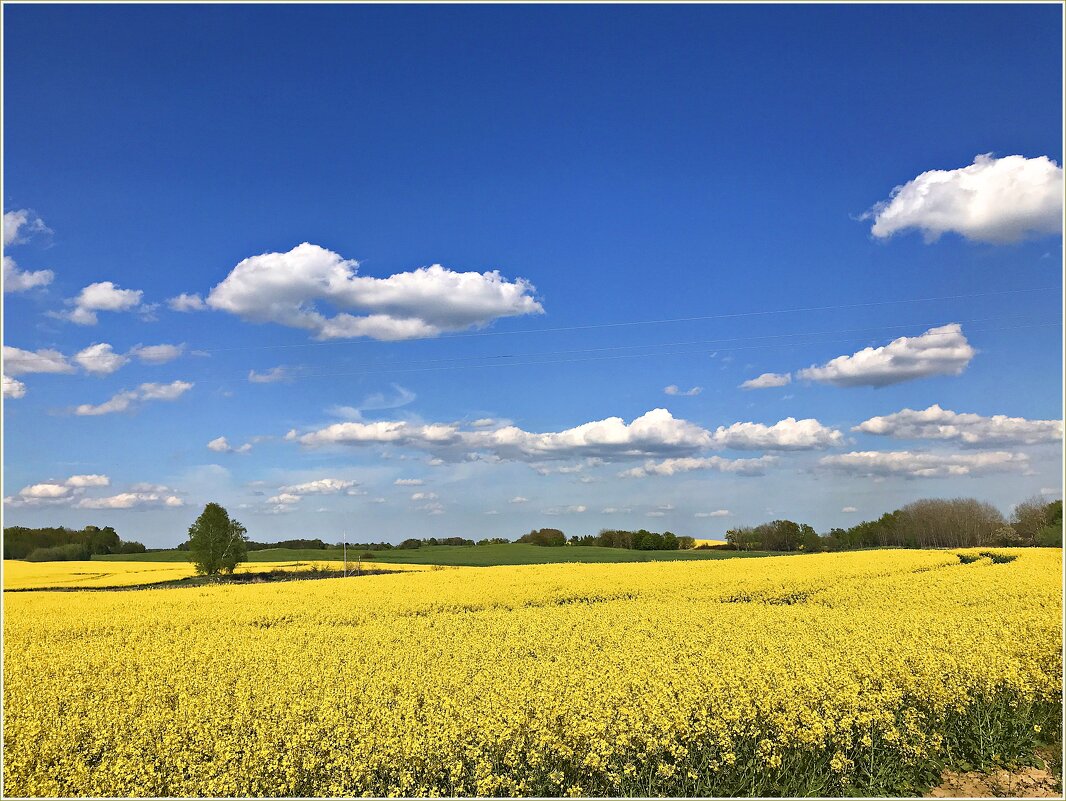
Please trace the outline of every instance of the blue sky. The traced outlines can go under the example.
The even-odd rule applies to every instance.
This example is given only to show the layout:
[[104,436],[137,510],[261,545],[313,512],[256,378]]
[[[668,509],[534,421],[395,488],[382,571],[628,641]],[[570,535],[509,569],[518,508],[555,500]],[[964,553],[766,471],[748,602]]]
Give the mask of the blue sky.
[[1061,6],[1036,6],[170,6],[4,6],[4,467],[5,525],[104,524],[153,546],[178,543],[205,501],[220,501],[260,540],[305,536],[396,541],[412,535],[515,536],[544,525],[582,535],[609,526],[718,537],[730,526],[786,516],[826,529],[856,523],[920,497],[978,496],[1003,509],[1035,492],[1059,498],[1062,479],[1062,159]]

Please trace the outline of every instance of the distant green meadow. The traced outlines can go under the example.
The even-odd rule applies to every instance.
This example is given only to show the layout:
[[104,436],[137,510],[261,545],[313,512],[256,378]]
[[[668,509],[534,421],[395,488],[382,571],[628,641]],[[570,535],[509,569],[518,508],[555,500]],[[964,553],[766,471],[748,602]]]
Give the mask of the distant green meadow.
[[[458,566],[487,566],[578,562],[585,563],[675,561],[754,557],[770,556],[768,552],[743,552],[720,550],[644,551],[588,546],[547,547],[525,544],[513,543],[476,546],[426,546],[415,549],[397,549],[373,552],[373,559],[362,560],[368,563],[436,564]],[[251,562],[336,561],[343,559],[342,549],[295,549],[273,548],[248,552],[247,560]],[[119,561],[180,562],[189,560],[188,551],[166,550],[137,554],[94,555],[95,560]],[[348,562],[358,561],[363,549],[348,548]]]

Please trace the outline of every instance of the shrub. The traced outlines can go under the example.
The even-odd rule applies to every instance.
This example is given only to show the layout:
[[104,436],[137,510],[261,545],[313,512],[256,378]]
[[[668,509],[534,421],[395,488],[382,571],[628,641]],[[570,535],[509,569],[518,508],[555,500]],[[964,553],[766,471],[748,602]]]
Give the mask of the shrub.
[[87,546],[83,544],[69,544],[45,548],[37,548],[26,557],[27,561],[35,562],[56,561],[79,561],[91,559],[91,555]]

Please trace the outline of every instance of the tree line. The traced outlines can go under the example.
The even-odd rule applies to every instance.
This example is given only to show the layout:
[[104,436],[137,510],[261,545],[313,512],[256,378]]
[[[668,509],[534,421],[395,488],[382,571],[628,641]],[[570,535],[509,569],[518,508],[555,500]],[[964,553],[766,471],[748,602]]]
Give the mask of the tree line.
[[993,505],[970,498],[919,500],[888,513],[875,520],[865,521],[846,529],[834,528],[824,535],[817,534],[811,526],[788,520],[777,520],[755,526],[737,527],[726,532],[727,545],[737,550],[790,551],[818,552],[887,547],[918,548],[953,548],[995,546],[1012,547],[1061,547],[1063,542],[1063,523],[1062,500],[1047,502],[1038,495],[1017,504],[1008,520]]
[[67,561],[88,560],[94,555],[143,553],[147,549],[142,543],[134,541],[123,541],[112,526],[101,527],[90,525],[80,529],[57,527],[30,528],[18,526],[3,528],[2,559],[21,559],[31,561]]

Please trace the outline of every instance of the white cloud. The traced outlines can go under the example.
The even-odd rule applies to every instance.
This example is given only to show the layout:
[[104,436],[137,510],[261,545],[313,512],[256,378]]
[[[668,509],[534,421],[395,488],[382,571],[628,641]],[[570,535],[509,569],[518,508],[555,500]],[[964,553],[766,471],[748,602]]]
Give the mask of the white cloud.
[[970,240],[996,244],[1015,242],[1032,235],[1061,233],[1063,213],[1063,169],[1045,156],[1029,159],[1018,154],[996,159],[990,154],[976,156],[973,165],[953,170],[933,170],[925,172],[903,185],[894,188],[888,200],[877,204],[862,217],[874,220],[871,232],[877,238],[887,238],[900,231],[915,229],[921,230],[927,243],[935,241],[945,232],[954,232]]
[[128,357],[114,352],[111,345],[107,343],[94,343],[76,354],[73,358],[86,372],[97,375],[108,375],[118,370],[129,361]]
[[841,511],[843,513],[854,513],[858,511],[856,507],[850,506],[844,506]]
[[110,482],[109,476],[97,474],[88,474],[84,475],[73,475],[62,481],[51,480],[23,487],[16,496],[5,498],[4,503],[12,507],[66,505],[72,503],[89,488],[109,486]]
[[95,487],[104,487],[110,485],[110,479],[107,475],[97,474],[85,474],[81,475],[74,475],[66,479],[65,484],[70,487],[80,488]]
[[271,383],[289,380],[290,376],[289,369],[285,366],[277,366],[258,374],[254,369],[249,371],[248,377],[248,381],[254,383]]
[[74,413],[79,416],[93,416],[126,411],[138,401],[161,400],[175,400],[194,386],[191,382],[175,381],[168,384],[148,383],[142,384],[135,390],[125,390],[118,393],[104,403],[95,406],[90,404],[81,404],[75,408]]
[[[210,292],[206,303],[214,309],[229,312],[251,322],[271,322],[312,332],[318,339],[347,338],[364,336],[381,340],[397,340],[436,336],[443,332],[485,325],[498,318],[544,312],[541,306],[533,297],[534,287],[522,278],[510,283],[497,272],[457,273],[438,265],[381,278],[357,275],[358,263],[316,245],[304,243],[285,253],[268,253],[244,259]],[[324,302],[341,311],[330,318],[321,312],[316,304]]]
[[313,495],[346,493],[352,495],[352,490],[358,485],[358,481],[330,478],[324,478],[298,484],[280,487],[281,492],[296,495]]
[[153,492],[125,492],[113,496],[98,498],[83,498],[75,504],[76,508],[93,509],[123,510],[153,508],[175,508],[184,506],[185,502],[176,495],[165,495]]
[[941,408],[937,403],[924,410],[905,409],[890,415],[873,417],[854,427],[855,431],[904,439],[926,439],[958,442],[966,446],[1028,445],[1061,441],[1063,437],[1063,422],[1059,420],[1037,420],[999,415],[987,417],[971,413],[959,413]]
[[283,492],[268,499],[268,503],[284,505],[290,505],[298,503],[301,499],[302,496],[296,494]]
[[655,518],[660,518],[666,516],[666,512],[657,510],[646,513],[646,517]]
[[1062,488],[1058,487],[1054,487],[1050,488],[1040,488],[1040,494],[1050,497],[1058,497],[1062,495]]
[[695,386],[683,392],[677,385],[670,385],[664,388],[664,393],[673,396],[683,396],[692,397],[698,395],[702,392],[702,387]]
[[628,507],[606,507],[601,510],[601,513],[606,514],[628,514],[632,512],[632,509]]
[[168,384],[152,383],[147,383],[141,384],[139,388],[142,400],[175,400],[187,391],[192,388],[193,384],[188,382],[178,381],[174,381]]
[[92,283],[83,288],[77,297],[69,301],[75,307],[70,311],[53,315],[80,325],[94,325],[98,322],[97,311],[120,312],[136,310],[140,307],[143,291],[139,290],[121,289],[110,281]]
[[5,373],[10,376],[16,376],[33,373],[60,373],[65,374],[75,372],[75,368],[69,363],[66,356],[55,350],[43,349],[32,352],[5,345],[3,349],[3,368]]
[[183,354],[186,346],[182,343],[178,345],[166,344],[152,345],[148,346],[139,344],[135,346],[130,350],[128,355],[133,356],[146,364],[163,364],[178,358]]
[[650,475],[671,476],[679,473],[697,470],[707,470],[749,476],[761,475],[765,473],[766,468],[776,463],[776,457],[764,456],[757,458],[732,460],[717,456],[709,457],[683,457],[666,459],[660,462],[646,461],[643,466],[629,469],[619,474],[623,478],[643,478]]
[[20,496],[27,499],[33,499],[50,500],[69,497],[72,493],[73,489],[65,484],[47,483],[40,483],[22,488],[19,492]]
[[577,514],[581,514],[587,511],[587,507],[584,505],[571,505],[567,506],[559,506],[553,507],[543,510],[543,514],[555,516],[558,515]]
[[130,485],[130,490],[134,492],[151,493],[173,493],[174,491],[169,487],[164,485],[154,484],[146,482],[141,482]]
[[712,445],[711,433],[696,425],[673,417],[666,409],[654,409],[628,424],[616,417],[588,423],[559,432],[531,433],[511,425],[492,430],[463,431],[455,424],[417,424],[400,421],[358,422],[337,423],[303,435],[292,434],[288,437],[310,447],[334,444],[358,445],[381,444],[403,445],[431,451],[436,455],[458,461],[469,458],[472,452],[486,452],[494,458],[536,462],[548,459],[569,459],[585,457],[628,458],[689,453]]
[[513,504],[523,504],[528,502],[529,500],[528,498],[521,496],[515,496],[508,501],[508,503]]
[[739,387],[748,390],[753,389],[774,388],[788,385],[791,381],[791,375],[787,373],[781,374],[768,372],[764,373],[757,377],[743,382]]
[[54,273],[50,270],[26,271],[18,269],[17,265],[14,259],[8,256],[4,255],[2,259],[3,283],[3,289],[4,293],[20,292],[39,287],[48,286],[54,279]]
[[905,451],[883,452],[867,451],[825,456],[820,459],[819,465],[838,472],[859,476],[868,476],[918,478],[932,478],[969,476],[1002,472],[1026,471],[1029,467],[1028,458],[1025,454],[996,451],[973,453],[938,453]]
[[821,449],[840,444],[843,440],[843,434],[839,431],[825,426],[815,419],[796,420],[792,417],[788,417],[771,426],[758,423],[746,422],[735,423],[728,427],[720,427],[714,432],[713,439],[715,444],[721,447],[739,450],[798,450]]
[[731,511],[724,509],[719,509],[709,512],[698,512],[693,515],[697,518],[716,518],[727,517],[731,515]]
[[395,486],[422,486],[425,482],[421,479],[397,479],[393,482]]
[[497,424],[497,421],[493,418],[480,418],[471,422],[470,426],[474,428],[480,428],[491,427]]
[[175,311],[182,312],[189,312],[205,310],[207,307],[202,298],[198,294],[182,293],[174,297],[169,298],[166,302],[169,308]]
[[436,500],[440,497],[436,493],[430,492],[416,492],[411,495],[411,501],[431,501]]
[[931,329],[916,337],[901,337],[884,346],[873,348],[868,347],[849,356],[840,356],[821,366],[812,366],[796,372],[796,377],[845,387],[864,386],[879,387],[914,379],[936,375],[960,375],[976,353],[967,341],[959,324],[949,324]]
[[53,233],[38,215],[29,209],[7,211],[3,215],[3,246],[7,246],[25,242],[29,235],[40,233],[47,234]]
[[25,384],[5,374],[2,377],[2,397],[7,398],[16,399],[24,397],[26,390]]
[[215,452],[222,453],[235,453],[242,454],[250,452],[252,445],[251,443],[246,443],[240,446],[231,446],[225,436],[221,436],[207,443],[207,448]]

